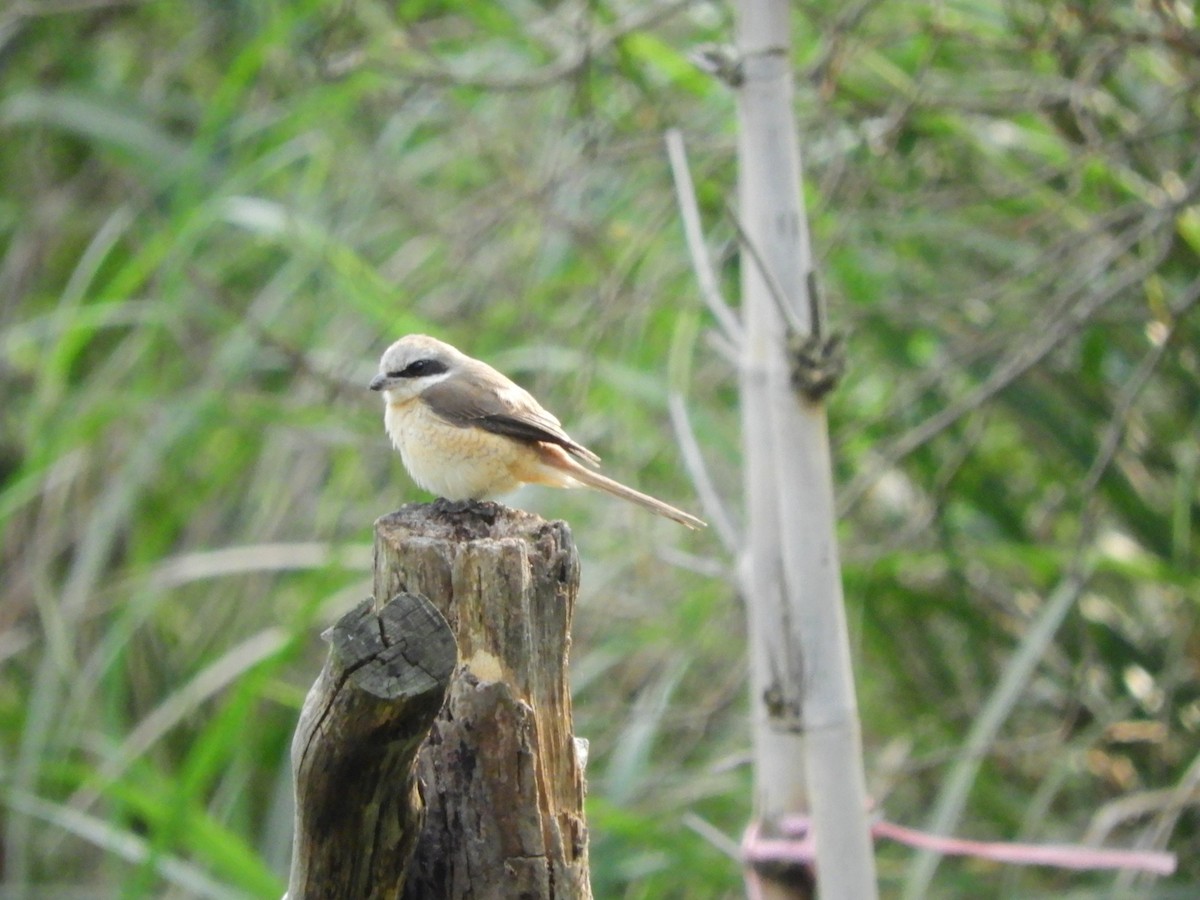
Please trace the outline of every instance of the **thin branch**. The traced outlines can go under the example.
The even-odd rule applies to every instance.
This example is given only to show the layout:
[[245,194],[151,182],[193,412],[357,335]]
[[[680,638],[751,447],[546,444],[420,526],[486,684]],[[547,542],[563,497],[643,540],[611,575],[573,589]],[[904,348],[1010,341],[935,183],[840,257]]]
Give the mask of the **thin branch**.
[[714,825],[692,811],[686,811],[681,818],[682,824],[689,828],[730,859],[740,863],[742,858],[742,852],[738,842],[726,834]]
[[1093,814],[1083,838],[1084,843],[1090,845],[1100,845],[1110,840],[1112,832],[1134,819],[1146,818],[1152,815],[1180,811],[1190,807],[1200,806],[1200,784],[1186,774],[1179,784],[1173,787],[1142,791],[1132,794],[1123,795],[1103,805]]
[[686,467],[695,487],[705,514],[725,548],[730,554],[736,554],[740,547],[740,539],[727,508],[715,486],[693,430],[683,394],[673,390],[668,394],[668,409],[675,436]]
[[[1027,334],[1038,335],[1056,326],[1069,312],[1092,277],[1090,273],[1117,262],[1135,243],[1161,227],[1170,228],[1180,210],[1192,205],[1200,194],[1200,168],[1166,206],[1147,211],[1145,202],[1132,202],[1096,215],[1085,229],[1072,228],[1031,259],[1012,269],[1008,278],[979,285],[971,296],[980,303],[997,308],[1005,303],[1012,284],[1024,284],[1023,296],[1045,296],[1048,302],[1038,310],[1036,320],[1027,323],[1019,334],[993,328],[984,333],[971,333],[966,340],[947,348],[945,363],[922,372],[915,372],[898,386],[890,410],[910,408],[930,391],[942,389],[965,369],[973,365],[1004,365],[991,360],[1010,346],[1025,346]],[[857,492],[861,480],[868,488],[892,463],[863,474],[850,488]],[[858,498],[842,493],[840,512],[845,513]],[[1043,174],[1044,179],[1062,176],[1056,168]],[[1071,286],[1064,291],[1057,286],[1064,281]],[[1097,246],[1103,254],[1097,259]]]
[[[630,34],[656,26],[687,7],[693,0],[671,0],[659,6],[648,9],[638,9],[607,29],[584,41],[554,62],[525,73],[509,76],[480,76],[456,73],[444,68],[434,68],[439,59],[431,52],[425,53],[432,63],[429,67],[388,66],[388,72],[411,81],[441,86],[462,87],[501,92],[517,92],[554,86],[584,70],[600,53],[617,44]],[[339,76],[356,67],[359,61],[356,56],[349,61],[331,68],[331,74]]]
[[[843,514],[854,506],[881,475],[893,467],[902,459],[990,400],[1046,358],[1061,342],[1087,324],[1101,308],[1156,269],[1170,249],[1170,242],[1165,240],[1156,252],[1111,280],[1106,288],[1084,296],[1064,311],[1058,319],[1030,335],[1028,342],[999,363],[984,382],[894,440],[883,451],[877,463],[852,481],[840,494],[839,512]],[[1122,242],[1125,250],[1147,236],[1146,232],[1154,229],[1134,229]]]
[[739,347],[718,331],[710,330],[705,333],[706,343],[731,367],[735,369],[739,366]]
[[787,326],[790,334],[807,334],[809,330],[788,303],[787,295],[744,228],[732,204],[726,203],[726,212],[735,228],[740,245],[746,252],[764,280],[780,314]]
[[702,556],[686,552],[668,545],[656,550],[659,559],[673,567],[705,578],[733,583],[736,581],[736,572],[719,557],[710,555]]
[[22,2],[18,1],[9,10],[16,17],[33,18],[134,6],[146,4],[150,0],[38,0],[38,2]]
[[1095,459],[1081,485],[1080,496],[1090,496],[1110,465],[1118,450],[1125,433],[1130,414],[1137,399],[1162,360],[1177,333],[1180,321],[1200,303],[1200,277],[1193,280],[1184,293],[1183,299],[1173,311],[1173,316],[1166,333],[1146,355],[1133,374],[1126,383],[1117,401]]
[[681,132],[674,128],[667,131],[665,137],[678,205],[682,219],[688,248],[702,296],[726,338],[737,346],[742,342],[742,326],[737,314],[723,298],[703,233],[703,228]]
[[[1138,842],[1142,846],[1165,847],[1171,834],[1175,830],[1179,820],[1186,808],[1185,797],[1194,796],[1200,788],[1200,755],[1196,755],[1174,790],[1177,802],[1162,809],[1158,818]],[[1123,894],[1129,891],[1138,873],[1127,871],[1119,875],[1114,886],[1116,892]]]
[[[964,810],[969,792],[975,781],[983,757],[994,743],[997,734],[1024,694],[1028,684],[1067,614],[1075,605],[1088,583],[1091,569],[1072,565],[1071,569],[1046,600],[1006,666],[997,685],[973,722],[958,759],[945,779],[924,830],[939,835],[952,834]],[[902,896],[915,899],[925,897],[943,852],[928,848],[920,853],[909,870]]]
[[689,374],[699,327],[700,314],[696,312],[682,314],[677,321],[668,361],[668,409],[675,436],[686,467],[706,513],[727,551],[735,557],[740,548],[739,535],[726,506],[715,486],[690,420],[684,392],[690,379]]

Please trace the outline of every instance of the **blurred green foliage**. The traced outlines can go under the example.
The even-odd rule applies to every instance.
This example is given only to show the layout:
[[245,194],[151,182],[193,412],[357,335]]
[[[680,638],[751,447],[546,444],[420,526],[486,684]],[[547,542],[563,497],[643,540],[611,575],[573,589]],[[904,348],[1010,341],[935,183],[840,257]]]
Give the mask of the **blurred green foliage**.
[[[620,477],[687,507],[691,490],[667,419],[667,353],[701,310],[678,224],[661,133],[682,127],[727,295],[736,296],[735,232],[723,208],[735,184],[733,94],[687,61],[696,45],[732,40],[732,10],[710,3],[199,2],[16,0],[0,12],[0,558],[0,817],[5,897],[279,897],[290,847],[288,746],[297,711],[322,656],[320,628],[366,593],[371,521],[418,493],[385,443],[376,398],[364,389],[380,352],[396,335],[426,329],[501,367],[535,392]],[[1200,44],[1193,3],[1090,2],[831,3],[795,4],[797,101],[818,270],[835,324],[850,331],[851,371],[831,400],[845,570],[872,794],[891,819],[921,825],[963,765],[979,765],[956,830],[969,836],[1165,847],[1180,854],[1180,873],[1160,881],[944,861],[932,897],[1191,896],[1200,877],[1200,668],[1197,491]],[[598,496],[528,492],[515,502],[572,521],[585,563],[573,657],[577,731],[591,740],[589,821],[596,897],[733,897],[741,890],[732,850],[750,813],[742,626],[731,557],[712,534],[692,535]],[[684,342],[691,417],[715,481],[736,514],[739,488],[735,376],[728,361],[703,338]],[[1079,571],[1091,574],[984,753],[964,760],[964,741],[1054,589]],[[882,845],[879,869],[889,896],[914,874],[911,851]]]

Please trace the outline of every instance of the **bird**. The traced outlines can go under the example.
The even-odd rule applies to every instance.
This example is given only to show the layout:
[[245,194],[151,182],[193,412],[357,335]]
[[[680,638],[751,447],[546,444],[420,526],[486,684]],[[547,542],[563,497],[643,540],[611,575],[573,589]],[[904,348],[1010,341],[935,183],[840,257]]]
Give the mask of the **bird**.
[[559,421],[530,394],[494,368],[427,334],[410,334],[394,342],[382,355],[379,371],[368,384],[369,389],[383,394],[385,430],[411,477],[422,488],[451,501],[492,499],[530,483],[560,488],[590,487],[612,494],[695,530],[707,525],[702,520],[653,497],[626,486],[596,471],[600,461],[596,454],[570,437]]

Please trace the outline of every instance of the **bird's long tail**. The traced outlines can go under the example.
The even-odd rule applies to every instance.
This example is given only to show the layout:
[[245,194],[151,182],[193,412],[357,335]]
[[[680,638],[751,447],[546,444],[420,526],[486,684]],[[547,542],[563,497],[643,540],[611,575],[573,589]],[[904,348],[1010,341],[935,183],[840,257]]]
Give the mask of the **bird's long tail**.
[[572,460],[569,470],[571,477],[583,484],[606,492],[639,505],[657,514],[673,520],[692,529],[707,527],[706,523],[700,519],[646,494],[639,492],[599,473],[585,468]]

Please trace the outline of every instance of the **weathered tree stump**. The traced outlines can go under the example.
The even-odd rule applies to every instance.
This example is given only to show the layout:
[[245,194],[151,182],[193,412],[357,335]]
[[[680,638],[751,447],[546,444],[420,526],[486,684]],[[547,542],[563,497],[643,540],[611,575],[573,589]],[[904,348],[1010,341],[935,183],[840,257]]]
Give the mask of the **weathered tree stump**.
[[325,666],[306,698],[291,749],[296,799],[295,828],[288,900],[378,899],[400,897],[408,864],[421,829],[423,807],[414,768],[417,752],[444,700],[458,658],[453,634],[442,614],[422,596],[396,591],[392,600],[376,613],[369,599],[338,621],[327,633],[331,646]]
[[583,768],[573,736],[567,669],[570,624],[580,576],[577,553],[566,525],[491,503],[451,504],[441,500],[431,505],[410,505],[376,522],[375,597],[410,591],[427,596],[447,619],[458,641],[460,663],[453,676],[446,701],[419,753],[418,768],[428,811],[409,869],[404,896],[412,900],[518,897],[534,900],[585,900],[590,897]]

